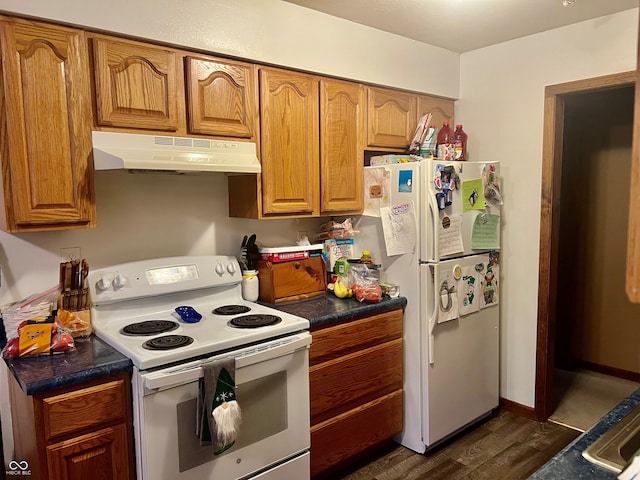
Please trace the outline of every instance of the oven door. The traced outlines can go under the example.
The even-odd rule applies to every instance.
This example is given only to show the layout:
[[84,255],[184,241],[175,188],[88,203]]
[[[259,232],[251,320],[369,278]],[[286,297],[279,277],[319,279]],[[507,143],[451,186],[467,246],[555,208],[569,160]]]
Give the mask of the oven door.
[[196,411],[199,379],[201,375],[201,360],[152,372],[134,372],[134,388],[137,392],[134,409],[138,476],[139,480],[228,480],[252,477],[271,478],[270,469],[288,468],[296,471],[295,479],[309,478],[308,450],[310,445],[308,358],[308,350],[311,338],[308,331],[213,358],[236,357],[236,381],[242,420],[237,439],[233,447],[218,456],[214,455],[213,446],[201,446],[196,435]]

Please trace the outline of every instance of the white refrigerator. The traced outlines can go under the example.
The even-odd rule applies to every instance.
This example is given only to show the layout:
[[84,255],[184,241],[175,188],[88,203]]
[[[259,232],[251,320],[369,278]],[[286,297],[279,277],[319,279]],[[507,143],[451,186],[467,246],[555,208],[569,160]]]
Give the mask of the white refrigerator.
[[499,384],[499,347],[500,249],[500,216],[502,201],[500,171],[498,162],[443,162],[423,160],[416,162],[365,167],[365,212],[356,221],[356,251],[371,250],[375,263],[382,265],[381,280],[399,285],[401,295],[408,299],[404,320],[404,430],[396,440],[404,446],[421,453],[489,414],[498,404]]

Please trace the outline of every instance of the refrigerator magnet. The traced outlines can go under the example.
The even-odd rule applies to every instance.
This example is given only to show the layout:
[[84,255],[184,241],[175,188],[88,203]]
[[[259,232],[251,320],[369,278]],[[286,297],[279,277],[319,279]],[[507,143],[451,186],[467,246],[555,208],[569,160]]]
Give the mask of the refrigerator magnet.
[[372,198],[381,198],[382,196],[383,189],[381,184],[373,184],[375,185],[370,185],[369,190],[369,197]]
[[412,182],[413,170],[399,170],[399,181],[398,190],[399,192],[408,193],[412,192]]
[[455,280],[460,280],[460,279],[462,276],[462,267],[459,265],[455,265],[453,269],[453,275]]

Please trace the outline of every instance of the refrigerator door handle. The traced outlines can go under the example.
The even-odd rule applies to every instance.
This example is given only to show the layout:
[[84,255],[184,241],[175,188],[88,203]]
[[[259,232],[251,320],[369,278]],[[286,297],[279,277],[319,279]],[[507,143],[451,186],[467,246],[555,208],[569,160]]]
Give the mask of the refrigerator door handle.
[[429,261],[434,262],[439,262],[439,240],[438,236],[439,228],[438,230],[439,211],[436,200],[435,196],[431,190],[428,190],[428,201],[429,209],[431,216],[432,223],[431,224],[432,228],[432,232],[428,232],[431,236],[433,244],[432,252],[431,253],[432,255]]
[[437,279],[439,278],[438,271],[439,270],[437,265],[432,265],[433,271],[433,290],[434,288],[433,297],[433,309],[431,315],[429,319],[429,335],[428,339],[429,359],[429,365],[435,365],[435,358],[434,351],[435,337],[434,330],[437,323],[438,311],[438,296]]

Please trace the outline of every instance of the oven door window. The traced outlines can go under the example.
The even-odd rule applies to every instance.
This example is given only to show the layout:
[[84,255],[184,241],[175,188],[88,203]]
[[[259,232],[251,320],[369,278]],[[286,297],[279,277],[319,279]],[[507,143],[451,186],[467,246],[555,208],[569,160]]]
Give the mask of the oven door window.
[[[242,415],[242,422],[234,448],[238,449],[252,445],[286,430],[288,421],[287,415],[286,372],[281,371],[268,376],[256,379],[238,386],[238,397]],[[212,446],[200,446],[199,438],[195,435],[197,402],[196,398],[177,404],[177,421],[179,460],[179,470],[182,472],[211,461],[215,458]],[[220,456],[232,453],[229,449]]]
[[140,426],[141,432],[144,480],[236,479],[263,469],[309,448],[308,363],[307,349],[289,355],[251,365],[236,370],[237,397],[242,413],[242,420],[237,440],[233,447],[218,456],[214,455],[212,445],[201,446],[196,433],[198,382],[192,382],[156,392],[143,398],[141,416],[144,420]]

